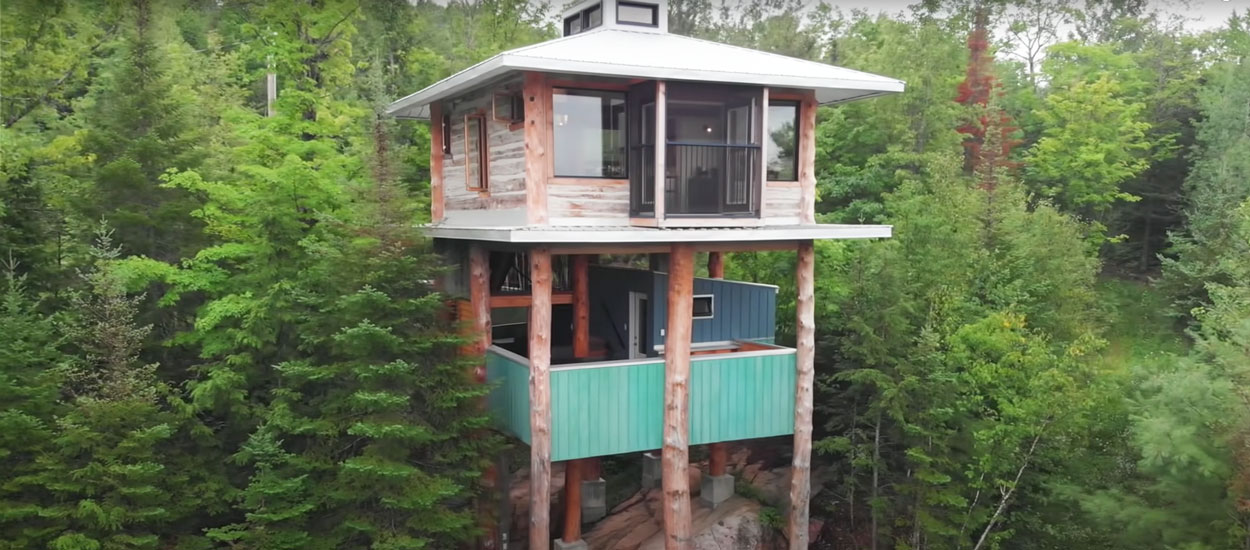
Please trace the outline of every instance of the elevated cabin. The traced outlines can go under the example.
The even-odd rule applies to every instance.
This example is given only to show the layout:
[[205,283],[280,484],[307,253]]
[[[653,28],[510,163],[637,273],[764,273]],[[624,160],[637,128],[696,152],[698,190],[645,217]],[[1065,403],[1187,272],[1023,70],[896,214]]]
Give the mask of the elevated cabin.
[[[425,229],[456,268],[441,283],[447,294],[464,299],[459,310],[485,360],[477,375],[495,385],[489,403],[501,430],[530,446],[531,512],[529,549],[551,546],[548,490],[551,462],[567,461],[564,530],[557,547],[578,548],[581,520],[602,512],[578,504],[582,488],[599,495],[597,456],[663,450],[666,536],[677,546],[690,535],[690,491],[684,474],[689,445],[709,444],[712,461],[701,498],[714,506],[733,489],[724,467],[724,442],[793,433],[795,448],[789,530],[793,548],[805,548],[812,392],[814,239],[889,238],[890,226],[816,224],[814,131],[817,106],[901,92],[904,83],[887,77],[668,33],[666,0],[586,0],[564,11],[561,38],[504,52],[391,104],[390,115],[430,120],[432,221]],[[797,347],[788,349],[775,343],[776,287],[723,279],[725,253],[793,249],[797,259]],[[696,278],[694,261],[707,253],[707,278]],[[497,549],[502,541],[495,532],[482,546]]]

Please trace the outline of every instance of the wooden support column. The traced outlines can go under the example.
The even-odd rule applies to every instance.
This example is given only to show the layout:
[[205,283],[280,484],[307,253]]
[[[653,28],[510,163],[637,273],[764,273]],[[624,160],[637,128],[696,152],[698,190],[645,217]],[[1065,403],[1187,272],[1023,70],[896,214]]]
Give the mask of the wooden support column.
[[[468,281],[470,300],[469,313],[472,317],[469,336],[470,340],[469,348],[474,357],[482,358],[473,366],[473,378],[479,383],[486,383],[485,354],[492,342],[491,301],[489,283],[490,277],[489,250],[481,244],[475,243],[469,247],[469,274]],[[499,533],[499,518],[494,515],[498,507],[498,502],[492,499],[502,498],[494,491],[498,485],[498,470],[492,465],[484,473],[482,484],[485,489],[484,495],[490,495],[479,503],[479,514],[480,522],[485,532],[481,541],[481,549],[490,550],[498,549]],[[481,405],[485,410],[486,402],[483,397]]]
[[815,214],[816,178],[814,165],[815,161],[815,136],[816,116],[819,105],[816,101],[814,92],[807,92],[800,103],[798,175],[800,187],[800,224],[815,224]]
[[543,73],[533,72],[524,73],[522,96],[525,103],[524,139],[525,147],[525,182],[527,222],[531,225],[546,225],[548,221],[547,196],[547,186],[551,170],[550,146],[551,116],[551,89]]
[[574,312],[573,325],[573,354],[575,358],[580,359],[588,357],[590,353],[589,318],[590,313],[589,292],[589,269],[590,257],[586,255],[572,255],[572,262],[573,308]]
[[[727,466],[727,443],[723,442],[713,443],[708,446],[709,456],[709,475],[714,476],[722,476],[726,474]],[[724,260],[723,253],[718,251],[711,251],[708,256],[708,264],[707,266],[709,277],[715,279],[724,279]]]
[[806,550],[808,546],[808,530],[810,487],[810,462],[812,443],[815,329],[814,324],[814,249],[812,241],[804,241],[799,244],[797,252],[796,279],[796,378],[794,444],[790,489],[790,507],[788,525],[789,549],[794,550]]
[[550,250],[544,246],[529,250],[532,300],[530,310],[528,345],[530,368],[529,390],[531,406],[530,424],[531,428],[530,515],[529,550],[550,550],[550,477],[551,473],[550,384],[549,374],[551,354],[550,346],[552,273]]
[[442,221],[444,214],[444,186],[443,177],[444,159],[443,142],[442,107],[441,103],[436,101],[429,105],[430,113],[430,181],[431,203],[431,220],[435,223]]
[[567,461],[565,471],[564,500],[565,510],[563,535],[562,540],[566,543],[574,543],[581,539],[581,488],[583,477],[583,467],[585,459]]
[[689,244],[673,244],[670,251],[667,302],[668,309],[665,346],[665,401],[662,456],[662,481],[664,510],[665,550],[690,550],[692,546],[692,521],[688,466],[688,451],[690,354],[692,329],[693,281],[694,247]]
[[666,208],[665,201],[667,132],[666,127],[666,82],[661,80],[656,82],[655,118],[656,134],[655,139],[654,202],[654,215],[655,221],[660,227],[664,226],[666,215]]

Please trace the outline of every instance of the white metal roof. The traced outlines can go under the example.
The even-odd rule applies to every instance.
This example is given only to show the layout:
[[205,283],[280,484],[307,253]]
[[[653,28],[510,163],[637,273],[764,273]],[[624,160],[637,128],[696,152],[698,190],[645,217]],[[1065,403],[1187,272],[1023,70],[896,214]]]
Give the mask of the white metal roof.
[[462,93],[489,80],[514,71],[533,71],[613,77],[733,83],[814,90],[819,103],[832,103],[904,91],[904,81],[817,62],[667,33],[605,26],[593,30],[503,52],[391,104],[387,109],[388,114],[405,118],[428,118],[428,103]]
[[422,227],[428,237],[513,243],[582,244],[647,243],[759,242],[840,239],[891,238],[892,225],[862,225],[820,224],[734,228],[654,228],[634,226],[537,226],[515,227],[485,226],[473,227],[432,225]]

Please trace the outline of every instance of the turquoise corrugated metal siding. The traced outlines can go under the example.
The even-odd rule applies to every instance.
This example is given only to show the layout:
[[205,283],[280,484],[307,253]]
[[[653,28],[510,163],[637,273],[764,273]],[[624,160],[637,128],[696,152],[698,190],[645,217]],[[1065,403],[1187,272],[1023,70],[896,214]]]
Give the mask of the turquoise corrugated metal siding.
[[661,361],[625,366],[578,369],[552,369],[552,460],[558,460],[650,450],[660,448],[663,414],[664,365]]
[[[587,368],[553,368],[551,372],[552,410],[552,461],[557,461],[660,449],[662,445],[664,366],[662,359],[645,363]],[[795,357],[794,353],[768,355],[726,354],[692,358],[690,408],[690,445],[793,434]],[[500,428],[528,444],[531,440],[529,422],[528,367],[498,353],[487,353],[487,380],[495,385],[488,402]]]
[[691,366],[690,425],[690,441],[692,445],[793,434],[795,391],[795,353],[782,355],[744,356],[740,354],[724,354],[712,359],[694,359]]
[[491,351],[486,354],[486,364],[487,382],[495,386],[488,397],[488,405],[498,426],[506,432],[517,437],[527,444],[531,441],[530,427],[529,374],[528,365],[518,363],[501,354]]

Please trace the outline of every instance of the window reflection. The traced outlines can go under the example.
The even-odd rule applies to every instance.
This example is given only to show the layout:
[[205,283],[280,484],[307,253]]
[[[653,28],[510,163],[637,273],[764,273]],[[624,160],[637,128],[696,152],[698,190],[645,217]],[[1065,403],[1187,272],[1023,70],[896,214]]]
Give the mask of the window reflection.
[[768,114],[768,129],[766,143],[767,178],[773,181],[797,181],[798,105],[792,102],[770,102]]
[[589,177],[626,178],[625,94],[620,92],[556,89],[553,98],[553,149],[555,175],[565,177]]

